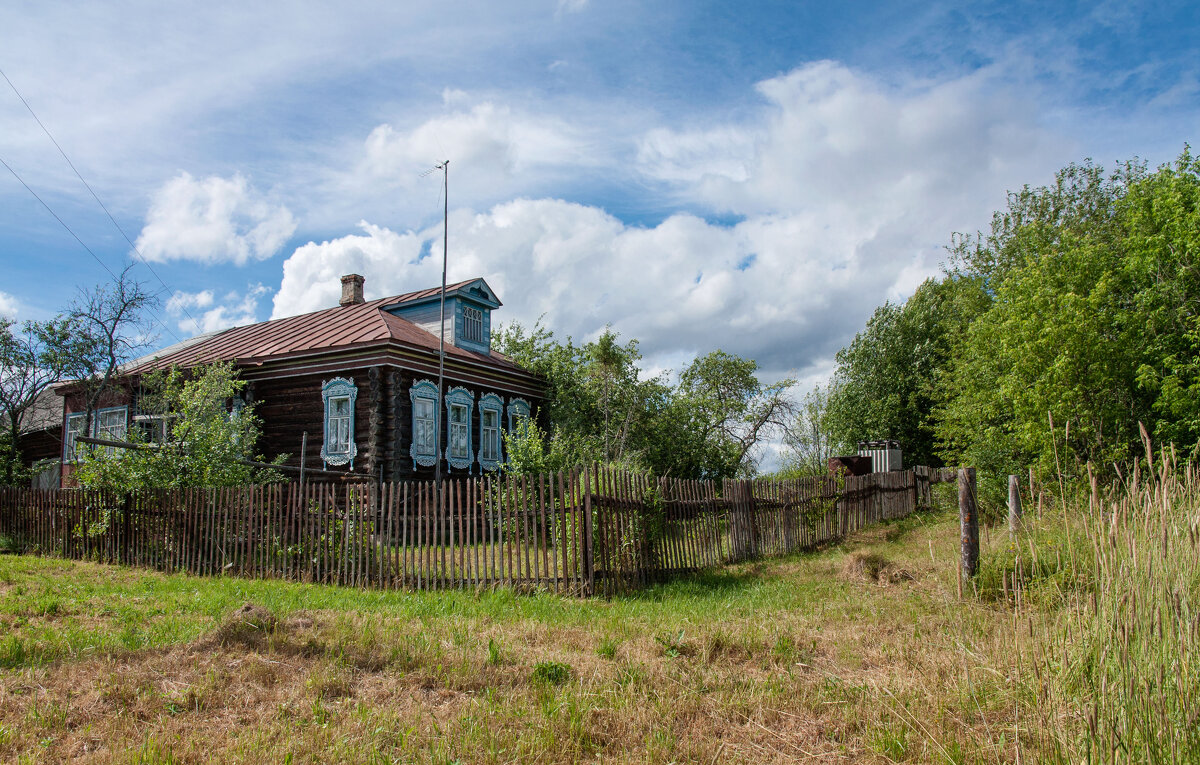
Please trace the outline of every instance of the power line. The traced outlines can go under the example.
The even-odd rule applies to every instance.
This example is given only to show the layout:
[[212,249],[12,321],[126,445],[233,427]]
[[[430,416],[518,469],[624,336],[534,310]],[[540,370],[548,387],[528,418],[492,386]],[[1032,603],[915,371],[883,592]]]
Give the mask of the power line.
[[[137,257],[169,293],[174,292],[148,262],[93,189],[83,177],[60,145],[4,71],[0,68],[0,74],[5,80],[18,98],[52,143],[80,181],[99,205],[106,215],[128,244]],[[192,316],[185,305],[179,306],[198,329],[202,325]]]
[[[109,267],[70,227],[24,180],[1,156],[0,162],[21,184],[60,224],[112,277],[114,281],[118,281],[118,277]],[[183,340],[155,315],[154,320],[179,342]]]
[[21,177],[1,156],[0,162],[26,189],[62,226],[116,281],[116,275],[96,254],[63,220]]

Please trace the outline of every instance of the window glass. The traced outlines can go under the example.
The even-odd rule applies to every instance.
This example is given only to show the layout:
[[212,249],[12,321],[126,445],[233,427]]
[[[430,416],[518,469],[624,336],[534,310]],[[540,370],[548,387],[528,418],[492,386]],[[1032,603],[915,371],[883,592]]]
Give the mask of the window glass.
[[467,424],[468,408],[460,404],[450,404],[450,421],[449,440],[450,456],[457,458],[468,458],[470,449]]
[[499,454],[498,442],[499,438],[498,422],[500,413],[494,409],[483,409],[482,414],[482,427],[481,440],[482,460],[498,460]]
[[83,412],[78,414],[70,414],[67,419],[64,449],[64,460],[70,462],[76,460],[76,437],[83,434],[83,430],[86,416]]
[[434,419],[435,405],[433,399],[423,398],[416,398],[414,404],[414,443],[419,453],[432,455],[435,451],[435,423]]
[[[127,411],[125,407],[113,409],[101,410],[96,413],[94,424],[94,433],[96,438],[117,441],[123,441],[126,433],[126,425]],[[115,451],[115,447],[104,447],[105,454],[111,454]]]
[[134,426],[140,430],[143,439],[146,443],[157,444],[165,443],[171,435],[173,416],[151,415],[139,415],[134,418]]
[[463,311],[464,327],[464,339],[475,342],[483,342],[482,310],[468,307],[464,307]]
[[343,454],[349,452],[351,439],[350,428],[350,400],[347,396],[329,399],[330,411],[327,432],[327,452],[331,454]]

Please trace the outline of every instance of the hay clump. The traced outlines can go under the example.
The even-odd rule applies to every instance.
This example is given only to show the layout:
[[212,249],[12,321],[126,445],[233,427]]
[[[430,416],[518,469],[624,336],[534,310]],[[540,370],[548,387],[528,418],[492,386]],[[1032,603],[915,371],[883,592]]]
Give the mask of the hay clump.
[[268,609],[253,603],[246,603],[226,617],[213,633],[211,639],[216,643],[223,646],[237,645],[254,651],[265,646],[269,637],[275,633],[279,625],[277,618]]
[[895,583],[906,580],[912,580],[913,576],[907,571],[894,565],[881,555],[874,553],[867,553],[859,551],[853,553],[846,558],[842,568],[842,577],[846,579],[871,581],[882,584]]

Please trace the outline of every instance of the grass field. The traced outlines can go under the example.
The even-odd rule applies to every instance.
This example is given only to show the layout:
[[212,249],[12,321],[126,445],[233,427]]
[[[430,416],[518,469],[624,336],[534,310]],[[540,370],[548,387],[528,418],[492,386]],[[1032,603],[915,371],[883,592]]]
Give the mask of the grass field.
[[[714,571],[610,601],[491,591],[405,594],[225,578],[204,579],[32,557],[0,556],[0,758],[17,762],[176,763],[205,762],[691,762],[1015,762],[1018,751],[1036,744],[1026,717],[1039,700],[1023,673],[1043,635],[1061,615],[1061,603],[1015,611],[1002,597],[956,597],[957,519],[948,507],[870,529],[826,550]],[[1008,537],[991,533],[984,543],[992,556],[1004,557]]]

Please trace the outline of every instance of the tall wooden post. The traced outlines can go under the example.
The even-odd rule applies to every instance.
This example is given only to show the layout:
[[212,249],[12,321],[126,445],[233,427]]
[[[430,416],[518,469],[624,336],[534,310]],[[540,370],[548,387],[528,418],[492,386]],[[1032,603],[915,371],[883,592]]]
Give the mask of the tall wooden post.
[[976,468],[960,468],[958,475],[958,491],[961,532],[961,549],[960,592],[966,581],[974,577],[978,571],[979,559],[979,530],[976,497]]
[[1013,534],[1017,533],[1020,527],[1022,514],[1022,508],[1020,492],[1019,480],[1016,475],[1009,475],[1008,517],[1009,531]]

